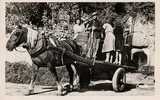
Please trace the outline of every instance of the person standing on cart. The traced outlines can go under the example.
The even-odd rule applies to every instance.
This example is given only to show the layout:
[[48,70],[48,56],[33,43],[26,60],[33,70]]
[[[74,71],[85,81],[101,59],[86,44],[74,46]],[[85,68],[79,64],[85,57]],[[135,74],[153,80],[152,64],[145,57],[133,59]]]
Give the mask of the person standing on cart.
[[115,29],[114,27],[115,42],[115,47],[116,55],[114,63],[120,65],[121,65],[122,59],[122,54],[124,46],[124,41],[123,32],[124,34],[123,30],[123,26],[120,21],[121,20],[117,20],[114,25]]
[[106,55],[106,57],[105,62],[109,62],[112,63],[113,61],[113,56],[115,49],[115,37],[113,33],[113,28],[111,24],[107,23],[106,22],[103,26],[103,27],[105,30],[105,37],[102,49],[102,53],[105,53]]
[[85,30],[85,25],[84,24],[86,23],[81,23],[81,21],[82,20],[78,19],[77,18],[76,23],[73,27],[74,33],[73,39],[76,41],[79,46],[81,46],[82,51],[81,49],[82,53],[81,54],[83,57],[86,53],[87,45],[88,38],[88,34],[85,32],[86,28]]
[[102,36],[101,33],[102,33],[101,30],[102,29],[100,23],[97,18],[97,13],[93,15],[95,15],[94,18],[95,16],[94,21],[93,19],[90,23],[90,27],[89,25],[90,29],[90,33],[88,42],[87,46],[88,44],[87,49],[88,47],[87,56],[86,54],[87,58],[94,60],[92,61],[95,62],[97,53],[99,47],[99,43]]
[[[102,33],[101,29],[102,31],[101,25],[97,18],[97,12],[94,12],[92,15],[92,19],[88,24],[87,30],[91,31],[89,33],[89,37],[87,45],[88,52],[87,50],[86,58],[91,59],[93,61],[93,65],[94,65],[96,58],[97,53],[99,46],[100,41],[102,37]],[[94,85],[92,81],[91,81],[93,78],[94,68],[91,67],[89,70],[90,70],[90,80],[91,78],[89,86],[93,86]]]

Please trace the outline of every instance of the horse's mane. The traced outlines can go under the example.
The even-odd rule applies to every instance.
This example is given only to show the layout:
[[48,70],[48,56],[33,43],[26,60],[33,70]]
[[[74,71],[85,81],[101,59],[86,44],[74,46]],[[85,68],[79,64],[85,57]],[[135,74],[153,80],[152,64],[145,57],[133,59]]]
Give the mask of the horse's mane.
[[31,46],[29,47],[34,48],[35,44],[35,40],[37,40],[38,36],[38,32],[37,31],[32,29],[28,27],[26,27],[28,30],[27,39],[27,43]]

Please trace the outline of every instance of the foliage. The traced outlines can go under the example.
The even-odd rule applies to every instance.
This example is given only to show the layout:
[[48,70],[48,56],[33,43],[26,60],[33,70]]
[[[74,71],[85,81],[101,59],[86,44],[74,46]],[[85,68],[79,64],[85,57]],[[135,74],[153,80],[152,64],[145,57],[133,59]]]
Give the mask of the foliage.
[[[18,18],[11,18],[14,20],[9,20],[10,18],[8,17],[13,16],[15,16],[22,20],[22,21],[29,22],[29,20],[33,24],[39,27],[39,26],[43,26],[48,24],[44,24],[44,18],[48,20],[45,21],[47,22],[53,25],[53,24],[57,24],[60,23],[60,16],[63,15],[69,16],[67,20],[70,20],[66,23],[71,24],[73,24],[77,18],[81,17],[85,14],[87,14],[89,15],[94,12],[98,12],[98,16],[97,14],[99,20],[102,24],[109,21],[110,23],[118,18],[122,19],[122,23],[127,17],[125,16],[136,14],[140,14],[141,16],[145,16],[146,22],[150,22],[154,23],[155,17],[155,4],[151,2],[130,2],[122,3],[112,2],[114,3],[94,2],[89,3],[87,2],[69,2],[71,3],[65,2],[55,2],[33,3],[17,3],[13,2],[11,3],[6,3],[6,21],[7,27],[13,26],[13,24],[16,20]],[[44,17],[44,13],[46,11],[47,13]]]
[[[41,20],[42,18],[43,12],[44,10],[48,10],[49,13],[49,9],[46,5],[46,3],[6,3],[6,16],[9,14],[15,14],[20,17],[25,17],[25,19],[32,22],[32,24],[34,24],[38,26],[42,24]],[[24,21],[23,19],[22,21]]]
[[[25,84],[29,84],[30,82],[31,76],[31,72],[30,68],[31,66],[25,62],[17,62],[13,63],[7,62],[4,64],[6,64],[5,71],[6,74],[5,75],[6,82],[21,83]],[[38,74],[37,81],[36,79],[36,84],[43,85],[54,85],[56,84],[53,77],[52,76],[50,72],[47,68],[40,68]],[[55,68],[57,69],[57,73],[59,77],[61,80],[61,82],[68,82],[69,79],[68,74],[68,73],[65,67],[57,67],[59,68]],[[65,78],[62,78],[63,77]]]
[[77,3],[72,2],[68,3],[67,2],[64,2],[60,3],[48,3],[48,5],[52,11],[52,17],[54,20],[54,21],[58,22],[58,16],[57,16],[59,13],[60,11],[62,15],[63,13],[67,12],[68,15],[70,15],[70,20],[68,20],[72,23],[74,19],[75,21],[75,17],[76,19],[79,15],[79,8]]
[[134,3],[130,3],[126,4],[125,9],[129,11],[129,13],[134,13],[134,12],[143,16],[144,16],[147,22],[151,22],[154,23],[155,17],[155,3],[153,2],[138,2]]

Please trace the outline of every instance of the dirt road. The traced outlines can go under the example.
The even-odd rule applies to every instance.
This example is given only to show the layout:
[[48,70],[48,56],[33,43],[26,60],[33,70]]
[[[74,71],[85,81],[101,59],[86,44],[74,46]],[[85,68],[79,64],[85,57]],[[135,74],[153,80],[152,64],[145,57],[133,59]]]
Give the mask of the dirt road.
[[[154,94],[154,89],[153,87],[149,89],[147,88],[138,88],[134,86],[136,85],[132,84],[127,85],[127,87],[126,91],[122,92],[118,92],[118,93],[113,91],[112,88],[111,83],[108,83],[108,81],[97,81],[99,82],[94,82],[95,85],[91,87],[87,87],[89,88],[83,91],[74,91],[67,94],[66,96],[153,96]],[[27,93],[28,85],[24,84],[7,83],[6,84],[6,95],[15,96],[15,95],[18,96],[22,96],[26,94]],[[51,86],[42,86],[36,85],[35,90],[35,94],[31,96],[35,96],[39,95],[44,96],[44,95],[51,96],[56,96],[56,88]],[[128,79],[128,83],[130,82]]]

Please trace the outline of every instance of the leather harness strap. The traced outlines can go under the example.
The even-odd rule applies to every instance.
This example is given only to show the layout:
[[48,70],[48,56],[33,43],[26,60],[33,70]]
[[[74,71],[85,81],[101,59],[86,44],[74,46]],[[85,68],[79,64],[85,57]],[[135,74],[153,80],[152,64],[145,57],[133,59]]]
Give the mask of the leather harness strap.
[[[39,57],[37,56],[43,53],[47,50],[53,50],[53,52],[57,55],[55,56],[60,56],[57,58],[61,59],[61,63],[63,66],[64,62],[64,55],[66,51],[66,49],[59,46],[61,45],[59,43],[57,44],[58,41],[55,41],[49,38],[47,38],[44,39],[44,37],[43,38],[44,40],[41,42],[43,42],[43,46],[42,44],[43,47],[39,50],[34,52],[34,50],[32,51],[33,50],[29,50],[29,52],[32,58]],[[47,42],[51,42],[49,43],[53,45],[51,46],[49,46]],[[55,42],[55,44],[54,45],[51,43]]]

